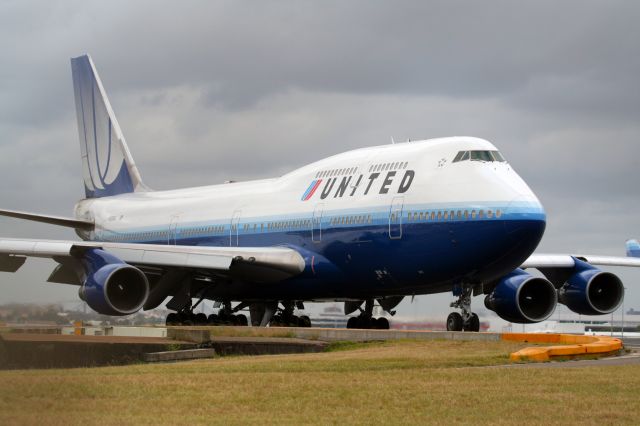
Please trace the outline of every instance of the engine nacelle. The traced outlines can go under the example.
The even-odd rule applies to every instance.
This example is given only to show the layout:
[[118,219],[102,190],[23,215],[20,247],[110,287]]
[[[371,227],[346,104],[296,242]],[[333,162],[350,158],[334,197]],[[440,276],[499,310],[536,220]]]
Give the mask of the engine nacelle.
[[517,269],[501,279],[494,289],[485,299],[485,306],[496,313],[505,320],[517,323],[533,323],[543,321],[550,317],[554,311],[557,303],[557,293],[553,284],[546,279],[532,276],[521,269]]
[[83,254],[82,263],[87,277],[79,290],[79,296],[94,310],[100,314],[118,316],[133,314],[141,309],[149,295],[149,285],[145,274],[137,268],[127,264],[116,257],[100,249],[92,249]]
[[574,312],[583,315],[597,315],[608,314],[615,311],[621,304],[624,297],[624,287],[620,279],[615,275],[609,272],[602,271],[585,262],[575,259],[575,272],[558,291],[559,301]]

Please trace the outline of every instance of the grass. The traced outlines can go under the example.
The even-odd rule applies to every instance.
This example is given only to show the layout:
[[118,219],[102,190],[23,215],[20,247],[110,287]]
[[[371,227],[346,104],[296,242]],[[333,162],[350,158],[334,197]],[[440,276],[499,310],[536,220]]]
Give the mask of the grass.
[[398,342],[354,343],[334,346],[334,352],[315,354],[221,358],[183,363],[85,369],[6,371],[0,372],[0,424],[244,424],[370,424],[478,424],[568,424],[636,424],[640,389],[640,369],[636,366],[547,369],[520,367],[503,368],[510,352],[522,348],[522,344],[502,342],[402,341]]

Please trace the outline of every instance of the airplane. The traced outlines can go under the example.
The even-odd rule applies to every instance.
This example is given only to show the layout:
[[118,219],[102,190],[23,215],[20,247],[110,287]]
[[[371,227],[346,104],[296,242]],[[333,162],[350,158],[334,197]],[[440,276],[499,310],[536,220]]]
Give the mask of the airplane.
[[628,257],[640,257],[640,243],[635,239],[631,239],[626,242],[626,252]]
[[[619,277],[593,265],[640,266],[640,259],[599,256],[533,254],[545,231],[546,213],[537,197],[492,143],[476,137],[451,137],[360,148],[325,158],[275,178],[175,190],[153,191],[143,182],[91,58],[87,54],[71,59],[85,195],[75,206],[73,218],[1,209],[0,215],[73,228],[82,241],[0,238],[0,271],[16,272],[28,257],[52,258],[57,264],[47,281],[79,286],[79,297],[100,314],[119,316],[156,308],[168,299],[167,325],[218,324],[249,325],[244,310],[249,309],[251,326],[311,326],[309,317],[295,315],[305,302],[344,302],[344,314],[349,315],[348,328],[390,328],[387,318],[372,316],[376,301],[389,314],[407,296],[451,292],[455,298],[447,322],[448,331],[479,331],[479,316],[471,310],[471,295],[485,295],[485,306],[507,321],[526,324],[547,320],[560,302],[577,314],[602,315],[617,310],[625,294]],[[215,301],[218,312],[209,316],[193,311],[204,300]],[[543,276],[530,275],[528,268],[537,268]]]

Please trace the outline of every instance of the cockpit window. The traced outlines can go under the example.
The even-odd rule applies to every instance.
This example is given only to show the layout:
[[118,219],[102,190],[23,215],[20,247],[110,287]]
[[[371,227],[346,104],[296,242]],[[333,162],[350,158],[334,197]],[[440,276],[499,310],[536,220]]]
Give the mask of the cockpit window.
[[494,159],[494,161],[503,162],[507,162],[499,151],[490,151]]
[[483,161],[488,162],[493,161],[493,157],[489,151],[471,151],[471,160],[474,161]]
[[458,152],[453,161],[454,163],[457,162],[471,160],[471,161],[496,162],[504,162],[506,161],[499,151],[493,151],[475,150],[473,151],[462,151]]

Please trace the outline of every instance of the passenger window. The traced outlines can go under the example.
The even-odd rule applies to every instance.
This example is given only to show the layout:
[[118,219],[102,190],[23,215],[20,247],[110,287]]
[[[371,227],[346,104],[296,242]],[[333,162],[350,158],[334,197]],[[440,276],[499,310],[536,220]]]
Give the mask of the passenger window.
[[449,219],[449,212],[447,211],[445,211],[444,215],[444,219],[447,220]]
[[496,212],[496,218],[500,218],[502,214],[501,210],[499,208]]
[[437,219],[440,220],[441,220],[442,216],[442,212],[440,210],[437,214]]
[[487,213],[487,218],[491,219],[493,216],[493,214],[492,210],[488,210]]
[[477,211],[473,210],[471,212],[471,217],[472,219],[476,219],[476,212]]

